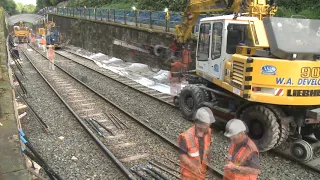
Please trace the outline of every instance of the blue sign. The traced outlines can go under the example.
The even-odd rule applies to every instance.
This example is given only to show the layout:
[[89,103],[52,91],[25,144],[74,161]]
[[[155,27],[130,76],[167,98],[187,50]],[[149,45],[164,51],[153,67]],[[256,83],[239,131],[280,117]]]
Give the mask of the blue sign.
[[219,72],[219,67],[216,63],[214,66],[214,70],[215,72]]
[[262,66],[261,71],[262,69],[261,74],[268,75],[275,75],[276,73],[276,69],[277,71],[276,67],[269,65],[264,65],[266,66]]

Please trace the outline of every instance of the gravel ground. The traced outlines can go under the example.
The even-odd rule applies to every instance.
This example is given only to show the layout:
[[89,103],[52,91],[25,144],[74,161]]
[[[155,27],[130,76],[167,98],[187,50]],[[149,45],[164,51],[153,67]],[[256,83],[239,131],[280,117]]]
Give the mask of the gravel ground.
[[[88,85],[92,87],[108,98],[112,100],[123,108],[129,111],[133,114],[149,123],[153,128],[157,129],[171,139],[177,139],[178,135],[190,127],[191,123],[183,118],[178,110],[155,100],[147,96],[110,79],[101,76],[101,75],[79,65],[75,64],[71,66],[62,66],[69,72],[79,78],[86,76],[88,79]],[[286,160],[271,153],[262,153],[261,156],[262,173],[259,178],[261,179],[320,179],[320,174],[304,169],[296,163]],[[212,164],[222,170],[225,162],[224,157],[227,151],[229,144],[229,140],[223,136],[223,132],[220,130],[215,130],[213,134],[214,138],[214,143],[212,148],[213,154],[213,159]],[[93,62],[77,57],[77,61],[104,72],[110,72],[95,65]],[[65,58],[57,55],[56,63],[60,64],[67,61]]]
[[[125,162],[124,161],[124,165],[128,168],[135,166],[136,167],[143,165],[145,165],[150,161],[156,160],[160,162],[166,162],[166,164],[170,164],[163,159],[168,158],[177,162],[178,162],[178,151],[174,148],[165,143],[158,137],[151,133],[147,130],[139,125],[128,117],[114,108],[110,104],[106,103],[98,97],[82,86],[77,83],[73,83],[73,80],[65,75],[57,68],[55,69],[57,70],[49,72],[45,72],[45,75],[51,84],[55,84],[54,87],[56,87],[59,80],[60,79],[71,85],[75,92],[81,92],[82,98],[80,99],[89,99],[93,100],[85,103],[95,102],[96,103],[93,107],[95,112],[89,112],[94,114],[98,113],[111,112],[113,113],[129,126],[129,130],[116,130],[115,126],[113,129],[116,135],[124,134],[124,137],[111,139],[107,137],[106,142],[107,146],[114,146],[119,144],[128,143],[135,143],[135,145],[127,147],[121,148],[113,148],[113,154],[120,159],[129,157],[137,155],[148,154],[148,157],[133,161]],[[37,59],[34,59],[34,63],[41,71],[46,69],[48,62],[45,62],[39,55],[35,55],[34,56],[32,52],[32,56]],[[65,95],[62,95],[65,100],[70,97],[65,93],[65,89],[63,88],[57,88],[59,93]],[[112,122],[108,121],[103,123],[108,126],[112,126]],[[108,119],[103,115],[100,117],[96,119],[98,120]],[[215,179],[213,174],[208,179]],[[71,103],[72,108],[76,110],[77,106],[73,106]],[[77,99],[71,98],[72,101]]]
[[[36,149],[53,169],[64,179],[72,180],[73,179],[86,179],[124,179],[123,175],[114,164],[100,149],[83,129],[72,115],[56,96],[50,88],[35,71],[31,65],[24,60],[23,61],[22,65],[28,79],[20,78],[28,91],[28,92],[31,97],[27,99],[31,105],[42,119],[47,123],[50,128],[50,134],[44,133],[35,118],[29,110],[27,111],[28,115],[22,119],[22,125],[23,129]],[[64,141],[61,141],[57,138],[61,136],[65,137]],[[78,160],[72,160],[73,155]]]

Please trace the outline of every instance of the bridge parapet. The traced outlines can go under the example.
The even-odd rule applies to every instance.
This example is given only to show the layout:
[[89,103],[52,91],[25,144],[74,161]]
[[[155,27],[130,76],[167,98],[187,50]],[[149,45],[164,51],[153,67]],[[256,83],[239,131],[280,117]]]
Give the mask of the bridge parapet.
[[[156,11],[131,9],[117,9],[95,8],[87,8],[83,7],[75,8],[71,8],[67,7],[63,8],[48,7],[43,9],[39,13],[43,14],[48,13],[74,17],[78,17],[87,19],[98,20],[117,23],[128,25],[153,29],[161,30],[165,32],[175,32],[175,26],[182,23],[181,12],[170,12],[168,17],[166,19],[166,12],[162,11]],[[195,35],[198,30],[198,25],[201,18],[207,17],[207,15],[201,15],[198,20],[194,28],[193,32]]]

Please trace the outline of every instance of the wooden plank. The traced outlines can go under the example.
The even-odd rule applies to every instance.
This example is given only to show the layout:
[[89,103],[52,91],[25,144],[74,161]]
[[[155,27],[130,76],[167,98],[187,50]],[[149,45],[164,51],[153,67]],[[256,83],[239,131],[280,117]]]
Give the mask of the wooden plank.
[[120,159],[120,161],[125,162],[129,162],[137,160],[148,157],[150,155],[147,153],[143,153],[145,154],[140,154],[124,158]]

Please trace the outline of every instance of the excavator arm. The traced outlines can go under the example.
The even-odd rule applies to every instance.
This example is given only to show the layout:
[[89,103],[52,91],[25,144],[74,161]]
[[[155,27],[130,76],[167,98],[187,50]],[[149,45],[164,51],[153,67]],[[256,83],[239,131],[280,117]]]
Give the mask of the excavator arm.
[[266,0],[190,0],[188,5],[185,11],[182,16],[182,24],[176,26],[176,41],[180,43],[185,43],[191,35],[193,27],[196,23],[201,13],[219,13],[224,12],[235,13],[236,15],[241,12],[242,13],[247,13],[251,16],[255,16],[261,19],[266,16],[271,16],[275,14],[276,10],[275,1],[271,1],[272,6],[267,4]]

